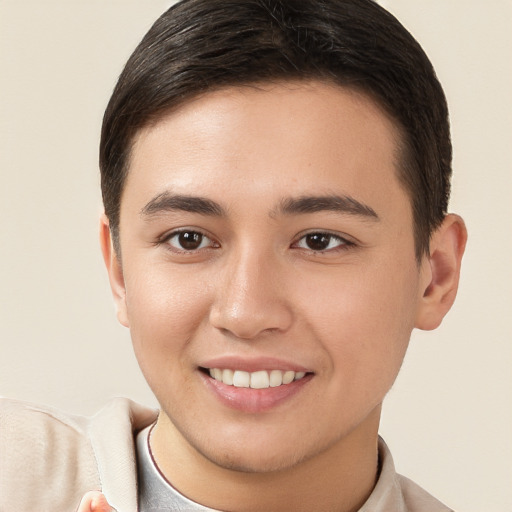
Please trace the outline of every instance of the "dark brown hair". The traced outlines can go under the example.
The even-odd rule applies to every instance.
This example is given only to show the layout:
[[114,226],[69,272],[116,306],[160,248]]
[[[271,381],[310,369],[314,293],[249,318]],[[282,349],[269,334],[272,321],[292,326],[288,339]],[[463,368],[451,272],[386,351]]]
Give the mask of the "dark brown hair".
[[369,95],[380,104],[395,122],[402,135],[398,175],[411,199],[415,229],[416,254],[418,258],[428,252],[430,236],[446,215],[449,194],[451,170],[451,144],[446,100],[431,63],[417,42],[395,18],[372,0],[183,0],[173,6],[156,21],[129,59],[121,75],[105,112],[100,143],[100,160],[102,195],[115,246],[119,251],[119,212],[124,183],[128,172],[131,146],[137,132],[178,105],[199,94],[227,86],[287,80],[323,80],[357,89]]

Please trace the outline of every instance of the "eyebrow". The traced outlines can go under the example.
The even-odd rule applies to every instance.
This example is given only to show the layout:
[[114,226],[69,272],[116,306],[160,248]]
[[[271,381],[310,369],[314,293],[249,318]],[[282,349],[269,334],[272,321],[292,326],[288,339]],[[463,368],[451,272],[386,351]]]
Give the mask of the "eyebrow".
[[[329,211],[352,215],[374,220],[380,220],[378,215],[371,207],[360,202],[349,196],[341,195],[326,195],[322,196],[301,196],[296,198],[290,197],[281,200],[277,209],[270,212],[270,217],[278,214],[285,215],[304,214]],[[165,212],[182,211],[209,216],[222,217],[226,216],[226,212],[220,204],[210,199],[198,196],[176,194],[166,191],[152,198],[140,211],[142,217],[153,217]]]
[[220,217],[227,215],[221,205],[209,199],[201,197],[178,194],[173,194],[169,191],[165,191],[152,199],[141,209],[141,215],[145,217],[151,217],[165,212],[176,211],[182,211],[204,215]]
[[341,195],[327,195],[323,196],[303,196],[296,198],[285,198],[281,200],[278,212],[285,215],[314,213],[318,212],[327,211],[337,212],[350,215],[358,216],[376,221],[380,220],[378,215],[373,208],[358,201],[350,196]]

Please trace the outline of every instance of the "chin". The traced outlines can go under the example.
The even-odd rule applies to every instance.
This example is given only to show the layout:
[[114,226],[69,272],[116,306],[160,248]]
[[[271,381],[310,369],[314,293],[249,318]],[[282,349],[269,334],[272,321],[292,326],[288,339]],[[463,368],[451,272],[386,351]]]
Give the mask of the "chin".
[[282,453],[275,453],[269,454],[267,447],[256,446],[248,452],[246,449],[240,454],[237,449],[230,452],[222,450],[215,452],[212,450],[203,451],[202,455],[215,465],[224,469],[244,473],[271,473],[286,470],[299,464],[306,458],[295,452],[290,454]]
[[338,441],[338,436],[331,438],[308,436],[308,431],[292,432],[288,429],[279,428],[277,432],[271,428],[259,428],[241,432],[236,430],[224,431],[216,438],[206,436],[202,438],[195,438],[195,436],[186,436],[189,443],[205,458],[220,468],[245,473],[272,473],[291,469],[322,454]]

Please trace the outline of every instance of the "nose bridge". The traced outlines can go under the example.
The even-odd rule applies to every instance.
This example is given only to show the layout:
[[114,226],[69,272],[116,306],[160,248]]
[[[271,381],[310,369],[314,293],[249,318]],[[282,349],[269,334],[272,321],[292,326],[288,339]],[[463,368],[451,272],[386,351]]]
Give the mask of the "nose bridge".
[[268,248],[255,249],[254,245],[247,244],[232,252],[227,260],[218,284],[216,292],[216,299],[212,309],[211,320],[214,326],[225,331],[229,331],[237,337],[247,339],[252,338],[265,331],[286,330],[291,322],[291,311],[283,293],[283,279],[280,262],[275,252]]

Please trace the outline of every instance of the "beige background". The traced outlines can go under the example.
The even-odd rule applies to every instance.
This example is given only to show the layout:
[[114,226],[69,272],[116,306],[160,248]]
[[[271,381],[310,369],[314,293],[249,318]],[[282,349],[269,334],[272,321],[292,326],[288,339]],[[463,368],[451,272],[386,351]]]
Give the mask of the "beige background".
[[[73,412],[91,414],[112,395],[125,395],[149,404],[155,403],[139,372],[131,352],[128,333],[117,324],[97,244],[97,219],[101,208],[98,189],[97,148],[102,111],[125,59],[156,17],[172,2],[159,0],[0,0],[0,395],[51,404]],[[429,53],[447,93],[451,109],[455,155],[454,191],[451,209],[465,216],[470,234],[458,302],[440,329],[434,333],[415,333],[402,372],[388,398],[381,431],[391,447],[398,469],[461,512],[512,512],[512,328],[512,190],[511,165],[512,125],[512,0],[388,0],[383,3],[402,20]]]

